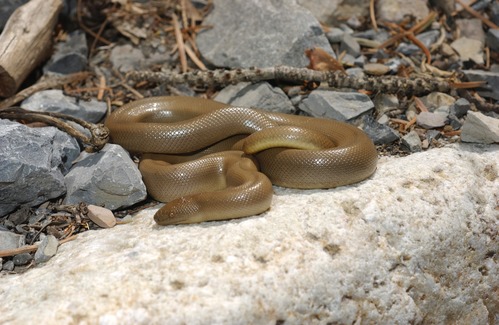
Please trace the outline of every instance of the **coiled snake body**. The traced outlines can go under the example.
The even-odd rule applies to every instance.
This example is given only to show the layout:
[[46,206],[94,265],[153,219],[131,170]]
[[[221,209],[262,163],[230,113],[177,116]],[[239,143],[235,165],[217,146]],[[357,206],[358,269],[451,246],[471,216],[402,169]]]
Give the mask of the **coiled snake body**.
[[205,99],[189,97],[152,97],[128,103],[111,114],[105,123],[111,133],[111,139],[129,151],[144,153],[139,167],[149,193],[156,201],[169,202],[157,212],[154,218],[157,223],[162,225],[188,223],[244,217],[263,212],[269,208],[273,192],[271,184],[295,188],[330,188],[358,182],[370,176],[376,169],[377,153],[372,141],[360,129],[345,123],[331,120],[266,112],[261,110],[237,107]]

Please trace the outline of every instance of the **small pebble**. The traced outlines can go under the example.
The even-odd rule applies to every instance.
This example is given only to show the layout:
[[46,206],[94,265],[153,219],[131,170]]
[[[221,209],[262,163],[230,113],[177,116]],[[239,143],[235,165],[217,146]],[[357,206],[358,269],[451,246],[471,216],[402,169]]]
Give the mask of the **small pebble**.
[[332,27],[326,34],[326,36],[329,42],[334,43],[340,43],[342,40],[345,33],[342,29]]
[[464,98],[459,98],[459,99],[455,101],[455,103],[450,106],[450,114],[452,114],[459,118],[463,117],[468,111],[471,107],[469,101]]
[[426,129],[431,129],[441,127],[445,125],[447,121],[447,117],[443,115],[437,113],[427,112],[421,112],[417,117],[416,124]]
[[440,139],[441,134],[440,131],[436,130],[428,130],[426,133],[426,138],[431,144],[431,141],[435,139],[436,141],[439,137]]
[[451,126],[453,130],[457,130],[461,128],[462,126],[462,124],[460,120],[453,114],[449,114],[448,118],[448,122],[450,126]]
[[18,254],[13,257],[13,261],[14,265],[19,266],[24,265],[30,262],[33,258],[31,254],[29,253],[20,253],[22,254]]
[[384,125],[388,124],[390,120],[388,116],[385,114],[384,114],[380,116],[377,121],[379,124],[383,124]]
[[122,223],[129,223],[133,221],[133,219],[132,215],[128,214],[127,215],[119,220]]
[[88,205],[88,216],[90,220],[91,220],[99,226],[103,228],[110,228],[115,226],[116,224],[116,219],[113,214],[111,210],[99,206],[93,205]]
[[2,264],[2,269],[3,271],[7,271],[9,272],[14,270],[15,265],[13,261],[14,260],[10,260],[5,262]]
[[409,133],[402,137],[401,142],[401,148],[406,151],[411,152],[418,152],[422,151],[422,143],[420,139],[418,134],[414,131],[409,132]]
[[351,55],[355,58],[359,56],[361,54],[360,50],[360,46],[356,40],[349,34],[344,34],[342,40],[340,44],[340,52],[346,51],[346,53]]
[[375,109],[378,115],[381,115],[388,112],[395,110],[399,108],[400,104],[399,100],[397,96],[392,94],[387,94],[379,93],[381,94],[377,94],[374,100]]
[[47,235],[42,241],[40,245],[39,245],[34,257],[35,261],[35,263],[43,263],[47,261],[53,256],[57,253],[58,244],[59,244],[58,240],[52,235]]
[[371,138],[376,145],[383,144],[388,144],[398,140],[400,137],[398,132],[385,124],[381,124],[375,120],[372,116],[368,115],[364,115],[361,119],[361,123],[363,131]]
[[390,70],[390,67],[387,66],[383,64],[375,63],[368,63],[364,65],[364,72],[371,75],[383,75],[387,74]]
[[429,141],[426,139],[425,138],[422,142],[422,149],[428,149],[429,147]]

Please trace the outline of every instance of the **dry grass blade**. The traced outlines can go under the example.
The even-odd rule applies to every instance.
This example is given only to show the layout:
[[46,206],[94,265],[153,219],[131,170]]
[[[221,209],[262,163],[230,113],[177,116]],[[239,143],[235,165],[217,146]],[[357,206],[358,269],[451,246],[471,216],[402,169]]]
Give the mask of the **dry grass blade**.
[[177,15],[173,14],[172,15],[172,24],[173,24],[176,41],[181,65],[181,70],[183,73],[187,72],[187,61],[185,47]]
[[189,44],[186,44],[185,49],[186,52],[189,57],[200,70],[207,70],[207,68],[204,64],[197,56],[194,51],[190,48]]
[[370,4],[369,8],[370,10],[370,14],[371,22],[373,26],[373,29],[377,32],[378,32],[378,28],[376,20],[375,11],[374,4],[375,6],[375,0],[370,0]]

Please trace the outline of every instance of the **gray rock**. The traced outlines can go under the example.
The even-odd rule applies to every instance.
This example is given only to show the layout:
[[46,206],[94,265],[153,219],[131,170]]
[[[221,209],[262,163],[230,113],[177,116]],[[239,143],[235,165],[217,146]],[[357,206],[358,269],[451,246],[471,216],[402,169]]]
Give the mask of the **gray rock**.
[[332,27],[326,34],[326,36],[329,42],[332,43],[340,43],[343,39],[343,37],[345,33],[342,29],[334,27]]
[[35,263],[37,263],[37,264],[46,262],[57,253],[58,246],[59,242],[55,236],[51,235],[46,235],[38,247],[34,256]]
[[426,133],[426,138],[430,144],[432,140],[438,140],[441,136],[441,135],[440,131],[436,130],[428,130]]
[[471,107],[469,101],[464,98],[459,98],[459,99],[455,101],[455,103],[450,106],[450,114],[454,115],[458,118],[462,117],[468,112]]
[[370,115],[363,115],[362,120],[362,128],[365,133],[373,140],[374,144],[379,145],[384,144],[388,144],[392,143],[400,138],[399,133],[387,125],[381,124],[377,121]]
[[3,263],[2,268],[3,271],[7,271],[8,272],[13,271],[15,266],[13,261],[11,260],[10,260]]
[[442,127],[446,124],[447,120],[447,116],[441,114],[430,112],[421,112],[417,117],[416,124],[426,129],[431,129],[435,128]]
[[80,30],[77,30],[68,34],[66,41],[55,44],[55,51],[44,68],[44,72],[50,72],[60,74],[68,74],[86,70],[88,51],[86,37],[84,32]]
[[197,45],[204,59],[211,65],[219,67],[267,67],[279,65],[286,65],[298,67],[305,67],[309,63],[304,50],[315,47],[322,48],[334,57],[334,53],[320,25],[314,16],[302,7],[292,2],[283,0],[268,1],[250,0],[214,0],[214,10],[204,19],[203,24],[213,26],[213,28],[204,30],[197,35]]
[[23,206],[8,216],[8,220],[14,225],[18,225],[26,223],[30,217],[31,213],[30,208]]
[[464,142],[469,142],[490,144],[493,143],[499,143],[499,119],[492,118],[485,115],[479,112],[469,111],[466,119],[462,127],[461,134],[461,140]]
[[445,117],[447,117],[449,115],[450,111],[450,107],[445,105],[444,105],[436,108],[433,112],[433,113],[441,115]]
[[30,128],[18,123],[5,120],[0,120],[0,167],[0,216],[5,215],[20,206],[35,206],[50,199],[59,197],[66,191],[63,177],[63,173],[70,165],[79,152],[79,147],[76,141],[64,133],[52,127],[40,128]]
[[347,25],[348,24],[340,23],[339,26],[346,34],[353,34],[354,30]]
[[456,19],[456,24],[460,31],[462,36],[479,41],[483,44],[485,44],[485,34],[482,26],[483,24],[481,20],[477,18],[472,18],[470,19]]
[[356,58],[355,57],[354,64],[355,66],[359,67],[363,67],[366,63],[366,57],[363,55],[361,55]]
[[372,109],[374,105],[370,98],[366,95],[355,92],[341,92],[321,90],[313,90],[307,98],[303,100],[299,107],[303,111],[315,117],[325,117],[343,121],[348,121]]
[[340,48],[340,52],[346,51],[346,53],[351,55],[355,58],[359,56],[361,52],[360,51],[360,46],[358,42],[349,34],[345,33],[341,41]]
[[[346,53],[343,57],[341,62],[347,66],[353,66],[355,63],[356,57],[353,56],[353,55]],[[359,56],[360,54],[360,48],[359,50]]]
[[141,64],[145,59],[144,55],[140,49],[136,48],[129,44],[125,45],[118,45],[113,48],[110,53],[110,60],[114,68],[121,72],[125,73],[134,70],[141,68]]
[[15,266],[20,266],[28,264],[33,258],[31,254],[29,253],[22,253],[14,256],[12,260]]
[[489,16],[490,14],[490,19],[497,25],[499,25],[499,2],[495,1],[494,1],[490,4],[489,11],[490,9]]
[[449,114],[448,117],[448,123],[452,128],[453,130],[457,130],[461,128],[462,126],[462,124],[459,118],[458,118],[453,114]]
[[374,101],[375,109],[377,114],[380,115],[385,114],[389,112],[394,110],[399,109],[399,101],[397,96],[392,94],[386,94],[380,93],[375,96]]
[[488,83],[481,87],[475,89],[481,96],[485,97],[489,97],[499,101],[499,72],[492,72],[481,70],[463,70],[463,72],[470,81],[485,81]]
[[410,132],[401,138],[401,148],[406,151],[411,152],[418,152],[422,151],[422,144],[421,139],[420,139],[418,134],[414,131],[410,131]]
[[106,103],[100,102],[93,98],[89,101],[80,100],[74,97],[67,96],[60,90],[55,89],[51,90],[46,90],[38,92],[26,99],[21,103],[21,107],[27,109],[35,111],[46,111],[62,113],[94,123],[99,122],[105,116],[107,109]]
[[477,40],[465,37],[461,37],[451,43],[451,47],[458,53],[462,61],[466,61],[471,60],[478,64],[484,64],[483,51],[483,43]]
[[295,114],[296,110],[287,96],[280,87],[272,87],[268,82],[261,82],[256,84],[246,83],[241,83],[229,86],[221,90],[215,98],[218,101],[244,107],[252,107],[264,109],[270,111]]
[[143,49],[136,48],[129,44],[117,45],[111,51],[109,59],[117,70],[124,73],[134,70],[140,70],[145,69],[156,63],[163,63],[170,59],[168,53],[163,53],[161,46],[157,49],[149,51],[148,55],[144,54]]
[[23,235],[16,234],[9,231],[0,231],[0,251],[5,250],[17,249],[25,244],[25,236]]
[[146,196],[146,189],[141,176],[136,166],[130,158],[128,153],[120,146],[111,144],[107,144],[100,152],[87,155],[76,163],[64,179],[67,187],[67,193],[64,204],[77,204],[81,202],[102,206],[112,210],[132,205],[143,200]]

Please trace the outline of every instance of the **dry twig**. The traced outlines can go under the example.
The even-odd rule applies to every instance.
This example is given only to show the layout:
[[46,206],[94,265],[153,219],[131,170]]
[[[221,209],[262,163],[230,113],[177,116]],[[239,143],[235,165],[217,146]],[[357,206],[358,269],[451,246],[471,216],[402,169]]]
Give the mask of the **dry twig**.
[[[0,258],[5,257],[14,256],[23,253],[28,253],[35,252],[38,248],[39,245],[28,245],[15,249],[4,250],[0,251]],[[74,235],[59,241],[59,246],[65,243],[73,240],[77,238],[77,235]]]
[[135,81],[146,81],[155,83],[178,84],[186,84],[196,87],[210,87],[225,86],[242,82],[256,82],[274,80],[299,84],[306,82],[325,83],[334,88],[347,88],[361,90],[361,89],[376,93],[389,93],[407,96],[419,96],[436,91],[448,93],[452,88],[449,82],[434,78],[405,78],[393,76],[372,77],[374,76],[362,77],[349,76],[337,71],[317,71],[305,68],[298,68],[285,66],[267,68],[255,68],[228,70],[196,71],[184,73],[178,73],[174,71],[157,72],[143,71],[132,71],[126,77]]
[[15,95],[0,102],[0,110],[5,109],[14,105],[18,103],[37,92],[47,89],[56,88],[61,87],[66,84],[86,79],[91,73],[85,72],[80,72],[59,77],[51,77],[44,79],[43,78],[35,84],[29,87],[22,90]]
[[[86,146],[85,150],[88,152],[92,152],[99,151],[107,142],[109,138],[109,130],[102,124],[94,124],[68,115],[51,112],[38,112],[26,110],[19,107],[12,107],[0,110],[0,118],[19,120],[25,120],[31,122],[40,122],[57,127],[59,129],[78,139]],[[74,122],[89,130],[91,136],[89,137],[64,120]]]

